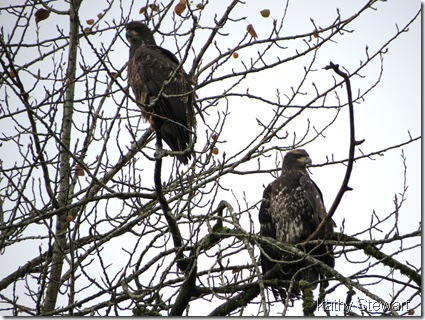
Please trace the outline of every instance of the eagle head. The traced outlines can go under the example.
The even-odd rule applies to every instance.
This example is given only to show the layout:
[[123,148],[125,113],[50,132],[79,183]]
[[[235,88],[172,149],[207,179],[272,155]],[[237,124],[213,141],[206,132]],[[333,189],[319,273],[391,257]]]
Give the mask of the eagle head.
[[142,45],[156,45],[152,32],[144,23],[136,21],[131,21],[133,22],[129,22],[126,26],[126,37],[130,44],[131,45],[137,46]]
[[296,167],[304,169],[308,166],[306,165],[311,165],[312,163],[311,159],[308,153],[303,149],[295,149],[286,153],[286,154],[283,161],[283,167]]

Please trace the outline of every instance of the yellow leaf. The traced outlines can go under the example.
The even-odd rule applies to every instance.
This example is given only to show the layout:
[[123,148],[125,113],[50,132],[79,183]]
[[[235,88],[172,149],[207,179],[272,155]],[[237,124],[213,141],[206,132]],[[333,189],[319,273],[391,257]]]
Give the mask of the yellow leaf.
[[265,10],[261,10],[260,13],[262,17],[266,18],[270,16],[270,10],[268,9],[263,9]]

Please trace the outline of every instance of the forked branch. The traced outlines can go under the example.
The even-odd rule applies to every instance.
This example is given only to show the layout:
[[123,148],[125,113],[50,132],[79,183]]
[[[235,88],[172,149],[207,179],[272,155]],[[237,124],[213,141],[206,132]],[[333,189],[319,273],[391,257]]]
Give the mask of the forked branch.
[[327,70],[332,69],[335,73],[344,78],[346,84],[348,101],[349,111],[350,134],[350,138],[349,153],[348,162],[345,175],[341,186],[334,201],[325,218],[321,222],[314,232],[304,241],[307,242],[315,238],[319,233],[326,223],[331,219],[335,212],[345,192],[352,190],[348,185],[349,180],[351,175],[354,161],[355,147],[363,143],[365,140],[359,140],[359,141],[355,139],[355,130],[354,111],[352,95],[350,80],[348,75],[339,69],[339,65],[332,62],[323,69]]

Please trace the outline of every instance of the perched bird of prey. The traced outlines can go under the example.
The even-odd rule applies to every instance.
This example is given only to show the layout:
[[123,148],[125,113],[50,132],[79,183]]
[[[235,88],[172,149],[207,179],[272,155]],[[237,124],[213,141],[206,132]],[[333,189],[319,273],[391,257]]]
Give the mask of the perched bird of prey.
[[[150,122],[151,126],[156,132],[157,136],[164,141],[174,151],[182,151],[188,148],[190,132],[194,127],[195,122],[194,107],[196,107],[193,80],[185,73],[178,60],[171,52],[161,47],[157,46],[151,30],[141,22],[134,21],[126,24],[126,37],[130,44],[130,53],[128,65],[128,80],[137,101],[142,110],[143,117]],[[189,152],[177,156],[180,162],[187,164],[193,152]]]
[[[313,233],[326,214],[321,191],[309,176],[306,166],[311,164],[311,160],[307,152],[302,149],[295,149],[287,153],[284,158],[281,175],[265,188],[259,214],[259,219],[261,226],[260,235],[270,237],[284,243],[297,244],[307,239],[309,235]],[[275,266],[276,262],[269,260],[267,256],[274,260],[282,260],[279,280],[291,280],[295,273],[305,268],[293,278],[298,281],[302,279],[313,282],[324,278],[318,270],[303,263],[283,263],[299,259],[287,253],[278,252],[266,247],[261,254],[261,262],[263,275]],[[332,252],[332,246],[321,244],[317,246],[310,245],[305,247],[306,252],[330,266],[334,268],[334,258]],[[286,294],[289,286],[272,287],[272,291],[277,300],[279,295],[282,299],[286,298]],[[328,234],[333,233],[334,222],[330,219],[318,236],[321,240]],[[299,291],[296,287],[290,294],[291,300],[300,296]]]

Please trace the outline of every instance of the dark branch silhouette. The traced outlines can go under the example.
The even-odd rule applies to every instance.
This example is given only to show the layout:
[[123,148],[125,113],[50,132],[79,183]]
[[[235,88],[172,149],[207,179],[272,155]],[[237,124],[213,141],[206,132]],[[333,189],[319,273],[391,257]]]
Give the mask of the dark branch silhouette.
[[[367,38],[367,48],[360,41],[368,15],[384,23],[373,27],[378,32],[391,21],[381,17],[393,3],[371,0],[351,12],[326,4],[331,10],[313,14],[310,7],[299,12],[298,21],[308,21],[303,32],[292,32],[292,6],[255,8],[244,2],[230,0],[223,6],[216,6],[210,1],[162,3],[112,0],[94,9],[89,2],[74,0],[61,6],[50,1],[14,3],[0,8],[3,23],[0,35],[0,149],[0,253],[5,263],[0,274],[0,315],[10,316],[247,315],[404,315],[418,313],[421,307],[420,220],[408,205],[416,201],[411,190],[417,187],[413,162],[421,137],[412,123],[401,124],[382,144],[358,148],[361,141],[355,138],[354,105],[363,103],[387,81],[393,83],[390,65],[401,42],[417,28],[420,6],[401,24],[401,18],[393,17],[396,27],[380,39]],[[281,169],[283,156],[292,149],[306,149],[311,155],[319,144],[323,161],[314,165],[315,170],[334,172],[346,165],[344,180],[326,217],[337,219],[339,230],[328,239],[316,238],[314,233],[302,244],[283,243],[259,235],[258,213],[262,191]],[[129,21],[140,21],[151,29],[157,45],[167,49],[177,62],[152,88],[149,100],[136,99],[128,85],[128,42],[125,35]],[[378,164],[385,168],[391,155],[401,153],[398,165],[391,161],[393,177],[401,172],[400,187],[394,177],[390,186],[394,196],[375,194],[373,207],[363,205],[355,227],[341,209],[342,198],[357,172],[352,171],[354,161],[368,169]],[[199,108],[174,120],[156,113],[156,120],[181,128],[186,115],[190,138],[176,151],[162,150],[161,131],[143,120],[142,107],[151,108],[154,104],[172,102],[190,93]],[[273,262],[284,269],[299,265],[298,275],[309,264],[328,277],[329,285],[324,289],[324,280],[298,281],[296,276],[281,280],[275,267],[262,275],[260,256],[269,247],[295,260],[275,258]],[[344,71],[331,62],[327,68],[336,74],[333,79],[321,68],[323,55],[346,42],[352,43],[354,65],[343,57]],[[346,156],[328,143],[334,136],[334,127],[350,124],[350,146]],[[334,246],[335,268],[329,266],[303,248],[323,245]],[[283,285],[290,291],[300,287],[303,301],[275,300],[269,288]],[[191,87],[170,93],[165,89],[183,69],[189,71]],[[314,179],[325,193],[336,182]],[[358,303],[363,300],[383,307],[375,312]],[[175,160],[191,153],[190,163],[183,165]],[[155,67],[145,66],[153,78],[161,72]],[[346,303],[340,310],[330,309],[335,301]],[[403,90],[394,94],[402,96],[415,94]],[[347,108],[351,119],[341,118]],[[350,195],[363,191],[357,187]]]

